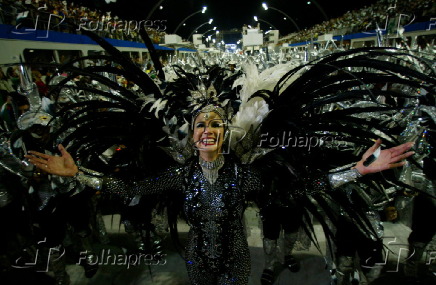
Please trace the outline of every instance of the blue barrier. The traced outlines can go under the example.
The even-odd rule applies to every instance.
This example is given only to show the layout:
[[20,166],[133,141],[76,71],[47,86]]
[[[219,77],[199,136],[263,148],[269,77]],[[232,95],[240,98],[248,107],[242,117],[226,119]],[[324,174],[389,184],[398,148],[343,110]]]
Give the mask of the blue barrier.
[[[94,41],[88,37],[83,35],[64,33],[55,31],[47,30],[38,30],[27,28],[16,29],[16,27],[12,25],[0,24],[0,38],[6,39],[25,40],[31,41],[54,42],[59,43],[78,44],[82,44],[99,45]],[[145,43],[133,42],[129,41],[106,38],[104,39],[114,46],[119,47],[146,48]],[[160,50],[174,50],[174,49],[156,44],[154,44],[155,49]]]
[[[436,23],[428,21],[429,22],[422,22],[414,23],[404,26],[403,25],[404,31],[404,32],[408,32],[419,31],[428,30],[436,25]],[[372,37],[376,36],[376,32],[377,31],[373,30],[372,31],[357,33],[350,34],[342,36],[335,36],[334,35],[333,40],[337,41],[344,40],[358,39],[361,38]],[[292,47],[310,44],[310,41],[304,41],[306,42],[301,42],[297,43],[289,44],[290,47]],[[386,30],[381,30],[382,34],[386,34]]]

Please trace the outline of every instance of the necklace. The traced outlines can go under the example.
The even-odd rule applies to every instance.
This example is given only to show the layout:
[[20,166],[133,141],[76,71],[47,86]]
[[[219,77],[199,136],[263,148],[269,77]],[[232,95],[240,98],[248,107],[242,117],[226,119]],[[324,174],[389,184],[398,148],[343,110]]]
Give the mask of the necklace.
[[210,162],[203,160],[200,156],[199,159],[199,163],[202,169],[203,173],[205,177],[209,182],[209,183],[214,184],[216,181],[218,177],[218,172],[222,167],[224,164],[224,157],[225,156],[221,155],[215,160]]

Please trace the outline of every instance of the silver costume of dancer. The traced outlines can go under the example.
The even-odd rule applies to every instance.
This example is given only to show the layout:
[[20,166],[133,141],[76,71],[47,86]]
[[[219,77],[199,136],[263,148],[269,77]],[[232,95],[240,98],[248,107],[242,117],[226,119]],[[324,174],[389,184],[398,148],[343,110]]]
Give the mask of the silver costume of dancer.
[[[208,165],[209,170],[217,171],[219,174],[214,182],[209,180],[206,176],[204,160],[197,162],[193,161],[184,166],[176,165],[167,168],[163,174],[140,181],[131,183],[112,177],[96,177],[81,173],[77,176],[77,180],[97,189],[101,189],[106,195],[114,195],[122,197],[127,201],[136,195],[153,194],[161,194],[168,191],[183,191],[184,203],[184,213],[190,226],[185,258],[189,276],[193,284],[247,284],[250,271],[250,259],[248,245],[242,222],[243,214],[249,192],[262,191],[262,184],[259,173],[249,165],[239,165],[229,159],[224,162],[224,156],[220,156],[218,159]],[[305,189],[298,189],[293,192],[294,195],[313,194],[327,189],[331,185],[335,187],[354,180],[359,177],[354,170],[346,170],[341,173],[318,179],[312,179]]]

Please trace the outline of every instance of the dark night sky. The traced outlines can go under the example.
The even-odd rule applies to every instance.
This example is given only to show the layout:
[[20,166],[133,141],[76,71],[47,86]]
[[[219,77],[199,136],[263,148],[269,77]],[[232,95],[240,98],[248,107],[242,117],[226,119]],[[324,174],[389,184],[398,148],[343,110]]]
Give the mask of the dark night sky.
[[262,1],[244,0],[189,0],[185,1],[171,0],[119,0],[115,3],[106,4],[104,0],[77,0],[73,2],[83,2],[87,6],[97,5],[102,10],[112,10],[114,14],[126,19],[145,20],[155,5],[160,2],[164,9],[157,8],[150,18],[154,20],[166,20],[166,32],[170,34],[174,32],[175,28],[187,17],[193,13],[201,10],[203,6],[207,6],[206,14],[198,13],[189,18],[186,22],[186,26],[180,26],[177,33],[185,39],[199,26],[212,18],[214,19],[212,25],[206,24],[199,29],[200,34],[216,26],[220,30],[240,29],[244,24],[255,25],[253,16],[257,16],[260,20],[262,30],[268,30],[272,26],[280,30],[281,36],[297,31],[296,25],[301,29],[312,26],[325,20],[338,17],[347,11],[373,4],[377,0],[348,0],[345,5],[343,0],[317,0],[307,4],[308,0],[275,0],[265,1],[269,6],[280,10],[292,18],[295,24],[289,20],[284,20],[284,15],[273,8],[266,11],[262,8]]

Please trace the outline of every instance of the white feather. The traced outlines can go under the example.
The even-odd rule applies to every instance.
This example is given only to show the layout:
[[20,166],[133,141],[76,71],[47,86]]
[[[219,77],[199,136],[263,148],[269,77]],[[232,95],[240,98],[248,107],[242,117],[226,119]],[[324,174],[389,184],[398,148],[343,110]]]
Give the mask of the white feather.
[[232,120],[232,126],[239,127],[247,131],[252,127],[257,128],[261,123],[269,111],[268,106],[262,98],[256,98],[248,101],[251,96],[258,90],[273,90],[277,82],[277,79],[281,77],[294,66],[290,64],[280,64],[265,70],[260,75],[255,64],[249,63],[242,67],[245,74],[234,82],[234,86],[242,85],[241,92],[240,90],[241,105],[237,113]]
[[162,100],[162,98],[159,98],[152,106],[150,109],[150,113],[151,112],[154,110],[155,110],[155,116],[158,117],[158,112],[162,110],[165,106],[167,102],[167,100]]

